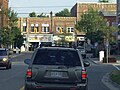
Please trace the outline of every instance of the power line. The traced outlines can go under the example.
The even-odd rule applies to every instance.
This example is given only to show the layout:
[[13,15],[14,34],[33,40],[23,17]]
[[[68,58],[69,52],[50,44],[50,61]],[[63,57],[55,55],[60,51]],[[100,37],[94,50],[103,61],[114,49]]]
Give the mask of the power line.
[[[31,12],[26,13],[25,11],[25,13],[23,12],[21,13],[16,13],[19,14],[30,14]],[[49,14],[51,13],[47,13],[45,12],[46,13],[42,12],[40,13],[34,13],[37,14],[41,14],[41,13],[45,14]],[[54,12],[53,14],[56,14],[57,12],[56,13]]]
[[31,6],[29,7],[10,7],[13,8],[49,8],[62,7],[73,7],[71,6]]

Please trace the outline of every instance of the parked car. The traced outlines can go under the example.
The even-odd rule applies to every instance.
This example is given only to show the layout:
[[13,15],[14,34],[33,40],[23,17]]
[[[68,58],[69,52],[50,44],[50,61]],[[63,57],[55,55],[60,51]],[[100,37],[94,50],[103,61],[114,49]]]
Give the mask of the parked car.
[[6,67],[6,69],[10,69],[11,67],[11,62],[9,57],[9,53],[7,49],[3,48],[0,48],[0,67]]
[[24,62],[29,65],[27,71],[26,70],[25,83],[25,90],[35,90],[35,89],[39,90],[47,89],[45,90],[54,89],[58,90],[60,89],[79,90],[88,90],[88,81],[87,72],[85,68],[86,67],[90,65],[90,63],[85,61],[83,62],[81,54],[79,50],[77,49],[72,48],[54,47],[43,47],[35,50],[33,55],[31,59],[26,59]]

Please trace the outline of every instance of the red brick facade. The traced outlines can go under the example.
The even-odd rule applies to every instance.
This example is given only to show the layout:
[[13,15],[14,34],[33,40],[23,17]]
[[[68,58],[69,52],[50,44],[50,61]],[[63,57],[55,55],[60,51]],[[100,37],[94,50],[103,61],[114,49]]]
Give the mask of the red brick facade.
[[72,7],[71,12],[72,16],[78,17],[77,18],[77,20],[80,20],[82,14],[86,12],[86,10],[87,12],[90,7],[91,7],[95,10],[107,12],[105,11],[109,12],[107,11],[111,12],[109,11],[116,11],[116,4],[114,3],[77,3]]
[[3,15],[1,10],[4,9],[8,9],[9,0],[0,0],[0,28],[5,27],[7,26],[8,22],[7,18],[8,19],[5,15]]
[[[32,34],[32,33],[36,33],[35,31],[31,32],[32,30],[31,31],[32,28],[30,27],[34,27],[34,31],[36,26],[37,28],[38,26],[38,30],[37,33],[40,33],[40,34],[43,33],[52,33],[56,34],[61,32],[57,31],[57,27],[61,27],[65,30],[63,31],[67,30],[67,26],[68,27],[72,28],[73,27],[74,29],[76,21],[76,17],[53,17],[52,20],[52,24],[51,22],[51,18],[50,17],[44,18],[34,18],[30,17],[32,18],[19,18],[18,22],[18,26],[21,28],[21,32],[26,33],[27,31],[26,32],[24,26],[26,26],[26,30],[28,30],[28,32]],[[46,28],[47,26],[49,31],[47,32],[43,32],[42,30],[42,26],[43,28],[45,24]],[[51,28],[52,25],[52,30]]]

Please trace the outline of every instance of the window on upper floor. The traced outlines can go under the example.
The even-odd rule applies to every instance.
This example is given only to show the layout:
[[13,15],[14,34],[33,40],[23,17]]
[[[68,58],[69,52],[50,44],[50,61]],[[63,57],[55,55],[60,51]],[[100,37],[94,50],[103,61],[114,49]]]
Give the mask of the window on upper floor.
[[26,23],[23,23],[23,32],[27,32],[27,28]]
[[34,24],[31,24],[31,32],[34,33]]
[[49,27],[42,26],[42,32],[44,33],[48,33],[49,31]]
[[49,33],[50,31],[49,24],[42,24],[42,33]]
[[74,28],[72,27],[67,27],[67,28],[66,32],[69,33],[73,33],[74,32]]
[[27,27],[25,26],[23,26],[23,32],[26,32]]

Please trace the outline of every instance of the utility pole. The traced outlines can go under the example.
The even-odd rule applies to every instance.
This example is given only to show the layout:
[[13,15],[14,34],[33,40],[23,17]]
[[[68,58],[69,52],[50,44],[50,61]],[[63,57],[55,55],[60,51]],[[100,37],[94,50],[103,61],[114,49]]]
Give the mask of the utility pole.
[[27,25],[26,30],[26,51],[29,51],[29,35],[28,24],[28,20],[26,16],[26,27]]
[[52,22],[53,22],[52,18],[53,20],[52,14],[53,14],[51,10],[50,14],[51,22],[51,32],[53,32],[52,28],[53,24]]
[[117,50],[118,55],[119,53],[119,48],[120,50],[119,45],[119,41],[118,43],[119,39],[118,37],[119,35],[119,28],[118,27],[120,23],[120,0],[117,0],[117,4],[116,17],[116,40],[118,49]]

